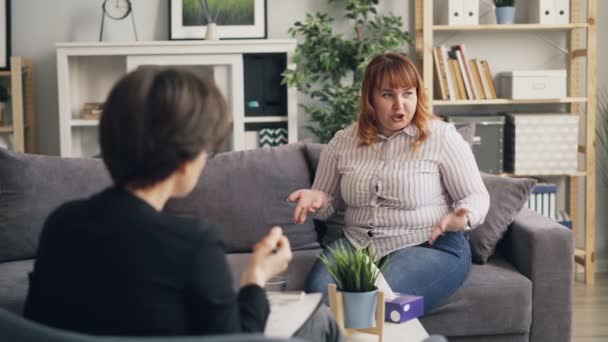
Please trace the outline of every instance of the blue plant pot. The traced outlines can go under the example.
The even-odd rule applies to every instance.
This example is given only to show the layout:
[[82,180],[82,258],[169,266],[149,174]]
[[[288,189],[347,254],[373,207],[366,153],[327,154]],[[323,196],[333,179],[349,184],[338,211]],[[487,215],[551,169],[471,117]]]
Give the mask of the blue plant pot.
[[497,7],[496,10],[496,16],[497,24],[512,24],[514,23],[515,13],[515,7]]
[[377,303],[377,290],[357,293],[353,292],[342,292],[345,324],[345,328],[350,328],[361,329],[375,326],[375,318]]

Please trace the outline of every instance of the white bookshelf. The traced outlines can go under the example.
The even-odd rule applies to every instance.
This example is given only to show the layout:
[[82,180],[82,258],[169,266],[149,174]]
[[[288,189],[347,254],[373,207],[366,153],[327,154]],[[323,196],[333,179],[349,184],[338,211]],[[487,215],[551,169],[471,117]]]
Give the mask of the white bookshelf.
[[251,147],[251,140],[246,139],[245,124],[285,123],[288,131],[288,139],[290,143],[297,141],[297,90],[287,87],[287,113],[279,116],[245,116],[245,109],[243,55],[250,53],[286,53],[288,69],[295,67],[291,60],[297,42],[292,39],[277,40],[265,39],[258,40],[182,41],[75,43],[57,43],[57,68],[59,105],[60,151],[61,155],[67,157],[90,157],[98,154],[97,131],[98,121],[78,118],[83,104],[91,102],[103,102],[114,84],[125,74],[141,65],[154,65],[177,66],[188,69],[214,80],[227,99],[233,119],[233,129],[228,150],[243,150]]

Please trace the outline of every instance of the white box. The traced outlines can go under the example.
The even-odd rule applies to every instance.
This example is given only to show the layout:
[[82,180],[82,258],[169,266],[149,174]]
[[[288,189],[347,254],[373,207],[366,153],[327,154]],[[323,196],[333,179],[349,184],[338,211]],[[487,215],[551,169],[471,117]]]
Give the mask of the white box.
[[500,97],[512,99],[559,99],[567,97],[567,93],[566,70],[519,70],[499,73],[498,77],[500,93]]
[[559,113],[561,114],[507,114],[505,130],[505,169],[519,175],[570,174],[575,173],[578,168],[577,158],[578,154],[578,131],[579,119],[578,115]]
[[530,3],[530,16],[529,20],[531,23],[550,24],[566,24],[570,23],[570,0],[532,0]]
[[437,24],[442,25],[479,25],[479,0],[439,0],[437,3]]

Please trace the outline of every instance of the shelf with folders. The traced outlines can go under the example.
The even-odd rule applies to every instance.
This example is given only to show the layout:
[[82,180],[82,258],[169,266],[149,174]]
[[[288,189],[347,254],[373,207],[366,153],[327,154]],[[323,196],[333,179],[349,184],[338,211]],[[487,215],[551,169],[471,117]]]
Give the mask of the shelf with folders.
[[[572,220],[576,251],[573,257],[576,263],[584,267],[584,279],[587,284],[593,284],[595,272],[596,185],[595,148],[596,86],[597,0],[569,1],[569,23],[518,23],[511,25],[497,25],[490,22],[481,24],[451,25],[440,24],[434,21],[434,14],[444,8],[435,5],[437,0],[415,0],[416,56],[420,66],[432,109],[439,113],[455,109],[460,111],[473,112],[480,108],[488,110],[486,105],[499,107],[503,106],[514,112],[530,106],[560,108],[552,111],[570,113],[580,118],[579,129],[583,131],[582,137],[578,142],[578,168],[576,172],[553,176],[561,177],[569,184],[566,188],[568,212]],[[562,97],[545,99],[519,99],[505,98],[499,91],[496,97],[485,99],[444,99],[434,94],[437,88],[433,59],[434,47],[442,44],[455,37],[460,40],[458,44],[467,39],[488,41],[487,35],[492,35],[492,39],[488,44],[483,46],[485,55],[493,53],[492,58],[503,58],[503,62],[513,65],[516,58],[536,51],[527,51],[524,55],[513,52],[521,48],[518,38],[531,36],[564,52],[566,93]],[[543,40],[544,36],[564,38],[567,48],[562,48],[548,39]],[[542,60],[535,64],[519,58],[520,65],[542,65]],[[501,54],[495,51],[497,47],[511,51],[507,54]],[[515,6],[533,6],[532,2],[528,3],[518,2]],[[584,191],[579,195],[580,186]],[[484,56],[494,64],[494,60]],[[520,176],[515,173],[509,176]]]
[[0,78],[9,78],[5,81],[10,89],[10,95],[9,106],[5,109],[0,122],[0,137],[7,146],[18,152],[25,152],[32,153],[36,151],[36,137],[34,83],[34,67],[32,61],[26,58],[20,57],[10,57],[10,70],[0,72]]

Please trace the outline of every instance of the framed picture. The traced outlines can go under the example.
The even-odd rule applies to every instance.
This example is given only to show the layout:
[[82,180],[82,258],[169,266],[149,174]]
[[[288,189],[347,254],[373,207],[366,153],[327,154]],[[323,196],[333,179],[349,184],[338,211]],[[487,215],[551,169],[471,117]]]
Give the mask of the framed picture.
[[0,0],[0,70],[8,70],[10,67],[9,60],[10,62],[10,45],[11,47],[10,38],[10,0]]
[[170,0],[170,39],[174,40],[183,39],[204,39],[206,32],[206,26],[209,21],[216,23],[220,39],[253,38],[266,38],[266,0]]

